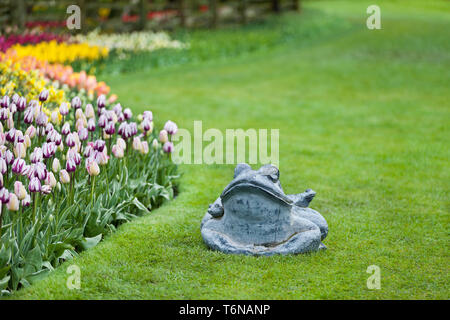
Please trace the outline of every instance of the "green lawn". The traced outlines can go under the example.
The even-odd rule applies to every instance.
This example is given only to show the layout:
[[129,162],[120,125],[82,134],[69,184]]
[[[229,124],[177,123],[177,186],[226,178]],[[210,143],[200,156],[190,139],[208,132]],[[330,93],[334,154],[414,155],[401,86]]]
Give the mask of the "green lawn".
[[[153,109],[159,126],[167,119],[173,119],[182,127],[192,129],[194,120],[203,120],[203,128],[279,128],[281,181],[286,193],[300,192],[309,187],[318,193],[311,207],[321,212],[328,222],[330,231],[324,242],[328,247],[327,251],[307,255],[263,257],[231,256],[208,250],[203,243],[200,233],[200,222],[208,206],[232,179],[233,165],[182,165],[181,192],[176,199],[150,214],[126,224],[99,245],[63,265],[41,282],[14,294],[13,298],[28,299],[408,299],[449,299],[449,220],[450,54],[450,5],[445,1],[425,1],[378,1],[382,10],[382,30],[370,31],[365,27],[366,7],[374,1],[335,1],[305,2],[303,15],[284,16],[277,25],[280,31],[284,23],[298,28],[305,37],[289,37],[266,48],[228,57],[211,58],[200,63],[195,61],[152,70],[110,76],[105,79],[119,96],[123,106],[136,110]],[[67,266],[75,264],[81,268],[81,290],[70,290],[66,288]],[[368,265],[381,267],[381,290],[369,290],[366,286]],[[199,33],[215,47],[229,31],[224,30],[216,37],[214,33]],[[308,33],[303,21],[310,21],[312,29],[328,24],[329,32]]]

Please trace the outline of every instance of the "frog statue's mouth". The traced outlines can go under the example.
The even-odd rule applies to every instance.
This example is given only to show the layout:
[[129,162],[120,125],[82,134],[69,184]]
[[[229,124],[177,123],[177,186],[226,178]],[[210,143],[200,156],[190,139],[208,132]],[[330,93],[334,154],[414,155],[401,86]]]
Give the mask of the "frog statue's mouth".
[[248,191],[252,190],[259,191],[266,194],[271,198],[283,202],[288,205],[292,205],[294,202],[283,193],[276,189],[276,188],[254,179],[249,180],[247,179],[243,179],[234,182],[227,186],[222,193],[221,197],[223,202],[226,202],[231,197],[235,194],[241,193],[243,191]]
[[266,194],[270,198],[283,202],[288,205],[292,205],[293,201],[288,197],[284,193],[279,182],[279,176],[278,169],[274,167],[264,167],[257,171],[249,170],[239,173],[237,177],[224,189],[221,195],[222,200],[225,201],[238,192],[254,190],[255,191],[259,191]]

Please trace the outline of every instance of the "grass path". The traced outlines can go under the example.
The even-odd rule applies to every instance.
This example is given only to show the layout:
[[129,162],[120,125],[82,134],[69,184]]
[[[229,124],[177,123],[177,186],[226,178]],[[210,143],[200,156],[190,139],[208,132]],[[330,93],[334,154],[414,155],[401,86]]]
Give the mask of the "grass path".
[[[450,60],[449,25],[450,9],[441,2],[403,11],[401,6],[387,5],[387,12],[383,13],[383,31],[368,31],[364,25],[365,9],[360,2],[305,3],[305,12],[327,10],[356,25],[349,32],[321,40],[308,47],[288,45],[242,57],[115,76],[107,79],[121,99],[122,105],[141,110],[148,106],[154,111],[159,125],[168,118],[191,130],[194,120],[203,120],[203,128],[279,128],[281,181],[286,193],[300,192],[309,186],[318,192],[311,206],[322,213],[329,223],[330,233],[325,242],[329,250],[316,254],[262,258],[225,255],[207,250],[202,241],[199,230],[200,221],[208,206],[232,178],[233,166],[184,165],[180,196],[153,213],[125,225],[99,245],[59,268],[47,278],[33,286],[16,293],[13,297],[24,299],[160,299],[254,299],[346,299],[449,298],[449,255],[448,244],[450,171],[448,167]],[[67,290],[66,267],[76,263],[81,269],[82,290]],[[368,265],[378,265],[381,269],[381,290],[367,290]]]

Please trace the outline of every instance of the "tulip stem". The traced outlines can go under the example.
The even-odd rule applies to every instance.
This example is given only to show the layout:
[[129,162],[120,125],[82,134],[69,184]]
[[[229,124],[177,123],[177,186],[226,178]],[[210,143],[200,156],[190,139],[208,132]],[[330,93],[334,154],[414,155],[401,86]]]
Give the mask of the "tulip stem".
[[34,224],[36,221],[36,216],[37,200],[37,196],[36,192],[33,192],[33,211],[32,220]]
[[5,205],[2,203],[1,207],[0,218],[0,239],[1,241],[2,234],[3,218],[3,213],[5,209]]
[[95,183],[95,176],[92,176],[91,191],[90,202],[92,207],[93,198]]
[[20,123],[21,113],[22,112],[18,111],[17,119],[16,121],[16,125],[17,129],[20,129]]

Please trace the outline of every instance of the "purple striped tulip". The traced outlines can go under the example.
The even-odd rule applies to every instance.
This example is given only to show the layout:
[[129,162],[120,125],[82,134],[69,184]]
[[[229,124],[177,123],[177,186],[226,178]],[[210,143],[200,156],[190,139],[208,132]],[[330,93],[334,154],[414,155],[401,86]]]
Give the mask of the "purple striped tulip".
[[4,187],[0,189],[0,200],[3,204],[7,204],[9,201],[9,191],[5,188]]
[[15,159],[13,163],[11,168],[13,173],[22,175],[24,168],[25,170],[26,163],[24,159],[18,158],[16,159]]
[[39,100],[42,102],[44,102],[48,99],[49,95],[49,91],[47,89],[43,89],[39,95]]
[[36,177],[32,177],[30,181],[28,187],[29,191],[32,192],[36,193],[37,192],[41,192],[41,184],[40,180]]
[[81,108],[81,103],[82,105],[81,99],[77,96],[72,99],[71,104],[72,108],[77,109]]

